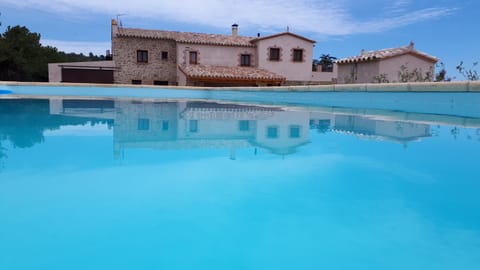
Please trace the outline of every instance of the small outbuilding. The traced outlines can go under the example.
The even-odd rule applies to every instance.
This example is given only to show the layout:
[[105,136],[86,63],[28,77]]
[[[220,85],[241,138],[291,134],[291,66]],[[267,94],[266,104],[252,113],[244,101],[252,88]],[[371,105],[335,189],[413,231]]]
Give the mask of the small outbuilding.
[[414,82],[433,81],[434,75],[434,68],[438,58],[417,50],[414,48],[414,44],[412,41],[408,46],[371,51],[362,50],[360,55],[341,59],[336,62],[338,66],[338,83],[377,83],[400,82]]
[[113,61],[90,61],[86,62],[79,62],[57,63],[48,63],[49,82],[84,83],[109,84],[113,83],[115,65]]

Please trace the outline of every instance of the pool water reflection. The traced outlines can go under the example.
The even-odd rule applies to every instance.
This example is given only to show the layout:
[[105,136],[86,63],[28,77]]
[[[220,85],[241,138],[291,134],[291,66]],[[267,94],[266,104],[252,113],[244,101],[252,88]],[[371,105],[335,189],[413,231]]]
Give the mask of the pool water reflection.
[[474,269],[480,266],[480,214],[478,155],[480,151],[480,119],[446,115],[418,114],[387,110],[363,111],[357,109],[317,107],[311,108],[189,101],[106,99],[0,99],[0,269],[318,269]]

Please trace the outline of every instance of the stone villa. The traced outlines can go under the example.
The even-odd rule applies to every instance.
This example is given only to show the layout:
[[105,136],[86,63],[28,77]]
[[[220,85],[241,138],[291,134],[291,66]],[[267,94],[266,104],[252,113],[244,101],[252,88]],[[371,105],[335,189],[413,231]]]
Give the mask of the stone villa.
[[114,83],[127,84],[198,86],[262,86],[312,84],[331,83],[333,78],[333,72],[312,72],[313,48],[315,41],[287,31],[282,33],[263,37],[247,37],[238,35],[238,25],[232,25],[232,31],[231,35],[210,34],[124,28],[119,26],[116,21],[112,19],[112,52],[116,67],[114,71]]
[[288,31],[272,35],[251,37],[241,36],[237,24],[232,25],[231,34],[227,35],[127,28],[118,25],[116,20],[112,20],[111,27],[112,56],[107,50],[107,55],[113,57],[113,61],[82,62],[72,63],[49,63],[49,82],[109,83],[124,84],[195,86],[213,87],[218,86],[264,86],[328,84],[375,83],[433,81],[434,67],[438,59],[415,49],[412,41],[408,46],[371,51],[362,50],[360,55],[339,59],[328,72],[312,71],[313,49],[315,41]]

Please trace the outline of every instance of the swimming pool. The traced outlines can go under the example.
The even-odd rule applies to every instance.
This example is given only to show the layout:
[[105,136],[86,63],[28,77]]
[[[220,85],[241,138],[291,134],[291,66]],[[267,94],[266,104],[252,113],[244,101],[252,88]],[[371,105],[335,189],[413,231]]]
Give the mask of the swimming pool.
[[[367,106],[345,98],[343,106],[286,100],[280,101],[222,99],[220,91],[215,98],[154,97],[86,98],[75,96],[8,96],[0,100],[0,269],[430,269],[477,269],[480,265],[480,209],[478,157],[480,150],[480,107],[475,105],[477,95],[444,95],[438,104],[398,98],[396,109]],[[326,93],[323,103],[341,97]]]

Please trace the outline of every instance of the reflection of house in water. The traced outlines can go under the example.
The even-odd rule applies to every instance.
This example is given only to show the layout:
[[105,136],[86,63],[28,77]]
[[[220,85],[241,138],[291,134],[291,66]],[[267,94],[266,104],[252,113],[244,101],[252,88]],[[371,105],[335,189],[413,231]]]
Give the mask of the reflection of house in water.
[[116,158],[121,158],[125,149],[147,148],[158,149],[202,149],[207,148],[230,149],[231,158],[235,159],[236,149],[254,147],[266,149],[271,153],[283,155],[294,153],[299,146],[309,143],[309,129],[316,129],[321,132],[328,132],[332,131],[354,135],[363,139],[387,140],[404,143],[431,136],[429,125],[415,122],[380,120],[361,115],[339,114],[327,112],[287,111],[282,108],[232,104],[221,104],[210,102],[166,101],[112,100],[67,100],[50,100],[50,113],[107,120],[109,124],[114,123],[114,154]]
[[430,129],[430,125],[408,122],[380,120],[374,119],[362,116],[358,116],[338,114],[325,114],[321,115],[316,115],[316,120],[312,119],[310,123],[316,123],[318,129],[325,128],[322,124],[329,123],[328,130],[350,134],[352,134],[364,139],[386,140],[391,141],[398,142],[405,144],[410,141],[415,141],[421,138],[431,136]]
[[106,119],[113,120],[115,117],[115,101],[113,100],[77,99],[53,99],[55,98],[49,100],[50,114],[65,115],[77,117],[93,118],[98,119]]
[[117,112],[114,131],[115,157],[121,157],[124,149],[141,147],[165,149],[200,148],[225,148],[231,150],[231,158],[235,159],[235,149],[256,146],[268,149],[273,153],[282,154],[287,154],[295,152],[295,148],[309,142],[308,127],[308,112],[287,112],[277,108],[270,108],[255,106],[248,106],[229,104],[220,104],[205,102],[163,102],[157,103],[153,102],[117,101],[115,105]]
[[335,122],[335,114],[331,113],[319,112],[311,112],[309,121],[310,129],[316,129],[320,132],[324,133],[330,131],[331,131],[331,126],[333,125],[331,124]]

